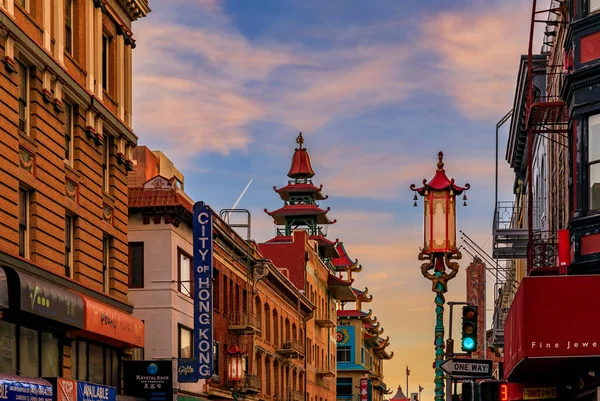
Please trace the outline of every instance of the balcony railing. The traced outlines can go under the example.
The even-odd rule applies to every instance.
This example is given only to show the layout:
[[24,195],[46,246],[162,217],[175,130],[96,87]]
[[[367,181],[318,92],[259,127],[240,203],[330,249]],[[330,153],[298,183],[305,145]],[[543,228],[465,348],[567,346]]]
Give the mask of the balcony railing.
[[[328,230],[326,225],[323,227],[319,226],[318,227],[309,229],[300,227],[296,229],[303,229],[308,232],[310,236],[314,235],[318,236],[327,237]],[[281,236],[292,235],[286,233],[286,228],[276,227],[276,234],[277,236]]]
[[492,330],[493,336],[491,346],[502,348],[504,345],[504,328],[506,319],[518,287],[518,283],[516,279],[516,271],[512,261],[508,261],[502,277],[504,280],[497,288],[495,295],[495,302],[492,326]]
[[304,356],[304,348],[303,344],[296,340],[283,341],[282,345],[277,348],[276,352],[280,355],[290,358],[298,358]]
[[292,390],[290,392],[289,400],[292,401],[304,401],[304,393],[298,391]]
[[244,379],[243,386],[243,390],[246,392],[256,393],[260,393],[262,390],[262,385],[261,381],[259,377],[255,375],[246,375]]
[[531,255],[530,259],[532,263],[528,267],[528,274],[558,273],[558,242],[556,234],[557,233],[545,231],[538,231],[533,233],[533,237],[531,242],[529,251]]
[[528,232],[526,228],[520,227],[527,210],[525,204],[519,204],[513,201],[497,202],[494,215],[493,226],[493,237],[494,241],[493,248],[493,257],[497,259],[525,259],[527,255]]
[[321,366],[317,368],[317,375],[323,377],[332,377],[336,375],[335,371],[336,369],[329,366]]
[[231,315],[229,321],[229,330],[240,331],[251,334],[257,333],[261,331],[261,320],[259,316],[253,313],[243,312],[238,312]]
[[319,326],[324,327],[336,327],[337,325],[337,318],[333,318],[324,314],[322,315],[324,316],[317,316],[315,321]]

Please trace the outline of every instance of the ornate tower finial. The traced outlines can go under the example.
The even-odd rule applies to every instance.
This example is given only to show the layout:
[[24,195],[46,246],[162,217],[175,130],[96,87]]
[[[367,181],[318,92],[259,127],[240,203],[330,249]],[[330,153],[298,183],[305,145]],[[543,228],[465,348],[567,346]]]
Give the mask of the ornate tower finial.
[[303,147],[304,140],[303,137],[302,132],[300,132],[296,139],[296,143],[299,144],[299,148],[302,149]]
[[439,170],[443,170],[444,165],[443,160],[443,153],[441,150],[438,154],[438,158],[439,160],[437,165],[438,169]]

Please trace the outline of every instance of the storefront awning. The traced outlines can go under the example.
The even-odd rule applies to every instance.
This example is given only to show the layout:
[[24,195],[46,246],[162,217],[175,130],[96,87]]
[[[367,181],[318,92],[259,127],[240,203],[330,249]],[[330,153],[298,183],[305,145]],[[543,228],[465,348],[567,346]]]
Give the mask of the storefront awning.
[[600,363],[600,299],[596,294],[600,285],[600,275],[588,275],[586,276],[565,276],[525,277],[520,285],[507,318],[505,326],[504,368],[505,376],[512,382],[527,382],[549,380],[575,369],[587,369]]
[[109,338],[125,344],[129,347],[136,348],[144,348],[144,325],[142,321],[124,312],[86,296],[81,295],[85,306],[85,322],[84,331]]
[[4,390],[2,398],[6,400],[31,401],[53,401],[53,389],[51,384],[47,381],[43,379],[0,374],[0,384]]
[[0,277],[0,307],[5,304],[13,308],[59,322],[77,328],[84,328],[84,306],[82,298],[78,295],[64,288],[51,283],[45,280],[12,268],[2,267]]

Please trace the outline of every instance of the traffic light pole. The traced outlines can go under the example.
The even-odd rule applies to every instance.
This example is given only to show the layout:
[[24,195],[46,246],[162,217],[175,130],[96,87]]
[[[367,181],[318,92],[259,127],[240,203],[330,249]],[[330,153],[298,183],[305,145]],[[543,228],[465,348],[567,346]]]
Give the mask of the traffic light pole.
[[[455,356],[465,356],[469,353],[459,354],[454,354],[454,341],[452,337],[453,313],[453,305],[472,305],[467,302],[447,302],[450,308],[449,315],[449,323],[448,338],[446,342],[446,359],[449,359]],[[452,401],[452,380],[453,382],[452,376],[446,375],[446,401]]]

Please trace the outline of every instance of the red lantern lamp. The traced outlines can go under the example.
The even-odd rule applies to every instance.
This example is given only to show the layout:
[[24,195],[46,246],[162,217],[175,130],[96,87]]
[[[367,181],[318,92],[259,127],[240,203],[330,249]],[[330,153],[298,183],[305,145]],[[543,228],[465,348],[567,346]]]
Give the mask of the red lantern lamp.
[[[470,188],[469,183],[462,187],[455,185],[455,180],[447,177],[445,173],[443,159],[443,152],[438,153],[438,161],[436,174],[430,182],[424,179],[422,187],[418,188],[413,184],[410,188],[424,198],[424,239],[423,254],[427,255],[439,253],[448,254],[454,254],[457,252],[456,239],[456,196],[461,194]],[[465,193],[463,200],[465,207],[467,198]],[[416,205],[416,193],[415,195],[415,207]]]
[[241,350],[238,346],[234,344],[229,349],[227,353],[228,361],[228,377],[229,381],[234,382],[240,382],[244,380],[245,376],[245,371],[246,353]]

